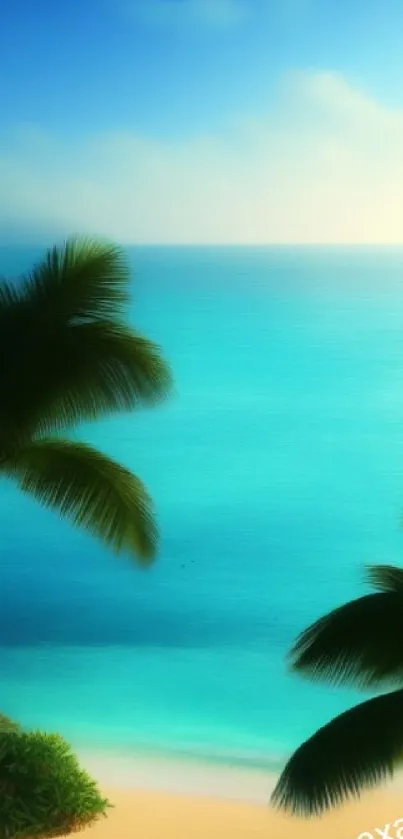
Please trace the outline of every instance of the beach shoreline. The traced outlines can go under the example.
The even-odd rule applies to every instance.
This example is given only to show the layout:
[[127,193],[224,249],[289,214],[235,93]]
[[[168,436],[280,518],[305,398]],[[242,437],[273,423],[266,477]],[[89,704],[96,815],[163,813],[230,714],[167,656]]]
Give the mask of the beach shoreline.
[[216,763],[193,757],[180,758],[162,753],[147,756],[140,752],[124,752],[116,750],[82,750],[77,751],[81,765],[105,787],[123,790],[143,790],[171,794],[239,801],[267,806],[277,778],[276,774],[251,766],[244,767],[227,762]]
[[107,818],[83,832],[87,839],[131,839],[135,835],[145,839],[218,839],[228,835],[233,839],[324,839],[358,839],[363,834],[366,839],[380,837],[388,824],[390,839],[400,836],[392,825],[401,818],[399,827],[403,827],[403,787],[401,775],[384,788],[368,792],[358,801],[349,803],[319,819],[297,819],[274,811],[268,803],[277,777],[257,770],[226,766],[210,766],[203,762],[177,760],[169,757],[148,758],[107,753],[80,752],[80,763],[96,778],[103,792],[113,805]]

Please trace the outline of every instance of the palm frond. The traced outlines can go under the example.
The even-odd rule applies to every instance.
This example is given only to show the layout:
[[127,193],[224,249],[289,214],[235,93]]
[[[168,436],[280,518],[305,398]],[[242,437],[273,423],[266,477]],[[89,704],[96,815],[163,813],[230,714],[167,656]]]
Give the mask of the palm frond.
[[403,684],[403,594],[396,591],[390,591],[365,596],[341,606],[320,619],[301,633],[289,654],[291,669],[312,679],[332,682],[341,685],[349,684],[361,688],[378,686],[383,683]]
[[[100,321],[78,325],[67,333],[64,345],[55,347],[52,360],[47,366],[47,376],[43,385],[37,381],[36,397],[43,387],[43,398],[36,428],[42,434],[54,429],[62,429],[81,421],[95,419],[100,416],[119,411],[127,411],[143,404],[151,405],[168,397],[172,389],[172,379],[170,370],[162,355],[160,347],[122,324]],[[47,389],[52,375],[52,400],[47,403]]]
[[[36,433],[50,433],[55,429],[66,428],[77,423],[122,410],[130,410],[141,404],[151,404],[164,399],[172,392],[172,377],[170,369],[163,357],[160,347],[119,322],[94,321],[63,326],[51,322],[41,330],[33,327],[29,341],[29,332],[17,332],[14,339],[10,338],[4,350],[7,361],[0,363],[0,389],[2,400],[0,415],[0,441],[32,436]],[[0,350],[3,343],[0,337]]]
[[116,245],[82,237],[72,237],[61,246],[48,250],[44,258],[24,280],[21,290],[22,296],[26,298],[29,307],[39,308],[43,314],[56,318],[108,319],[121,316],[129,301],[130,270],[124,251]]
[[123,310],[128,298],[129,273],[123,252],[119,248],[90,241],[72,239],[62,248],[54,248],[29,276],[15,285],[6,282],[0,283],[0,449],[10,440],[16,445],[39,431],[45,433],[111,412],[131,409],[140,404],[149,404],[165,398],[172,390],[172,375],[159,346],[132,331],[123,321]]
[[158,534],[152,502],[144,484],[129,471],[111,459],[85,444],[49,439],[28,444],[2,465],[2,472],[15,480],[21,489],[34,497],[43,505],[55,509],[77,526],[96,536],[116,553],[127,552],[146,565],[155,557]]
[[297,815],[308,817],[320,814],[331,807],[339,805],[351,797],[359,797],[361,792],[391,778],[402,760],[403,748],[403,690],[381,696],[361,704],[335,718],[299,747],[289,760],[272,795],[272,803],[277,807]]
[[395,592],[403,595],[403,569],[394,566],[384,565],[366,566],[365,579],[371,586],[383,592]]

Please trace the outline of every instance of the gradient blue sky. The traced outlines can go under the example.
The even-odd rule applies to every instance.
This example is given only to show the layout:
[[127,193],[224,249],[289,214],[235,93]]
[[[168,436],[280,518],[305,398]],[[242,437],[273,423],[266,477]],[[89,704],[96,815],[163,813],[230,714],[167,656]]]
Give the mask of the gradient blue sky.
[[377,2],[321,0],[69,0],[14,0],[0,12],[0,240],[49,236],[78,231],[109,235],[126,242],[403,242],[403,2],[396,0]]

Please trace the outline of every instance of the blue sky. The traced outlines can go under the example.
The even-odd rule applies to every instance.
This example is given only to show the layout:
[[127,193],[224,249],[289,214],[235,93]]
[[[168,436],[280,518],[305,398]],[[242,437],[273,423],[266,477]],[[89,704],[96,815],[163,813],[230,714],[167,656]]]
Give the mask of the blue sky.
[[403,56],[401,46],[403,3],[392,0],[377,2],[318,0],[70,0],[69,4],[48,0],[12,0],[0,14],[0,180],[0,232],[3,242],[12,231],[14,237],[64,235],[74,230],[109,235],[126,242],[172,242],[403,241],[398,222],[403,215]]

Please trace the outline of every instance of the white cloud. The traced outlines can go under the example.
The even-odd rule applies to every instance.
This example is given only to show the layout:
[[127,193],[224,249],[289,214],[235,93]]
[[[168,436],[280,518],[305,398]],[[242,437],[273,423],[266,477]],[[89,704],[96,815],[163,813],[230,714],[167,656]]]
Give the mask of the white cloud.
[[136,0],[132,0],[127,7],[132,19],[154,25],[181,27],[195,26],[201,25],[211,27],[231,27],[242,22],[246,16],[246,3],[242,0]]
[[56,235],[79,231],[110,236],[124,242],[232,242],[236,243],[291,242],[403,242],[403,111],[387,109],[334,73],[296,74],[287,80],[276,108],[261,119],[240,118],[229,127],[225,135],[200,137],[180,142],[164,142],[138,135],[119,134],[88,137],[80,147],[72,148],[34,128],[0,136],[0,229],[12,226],[33,227]]

